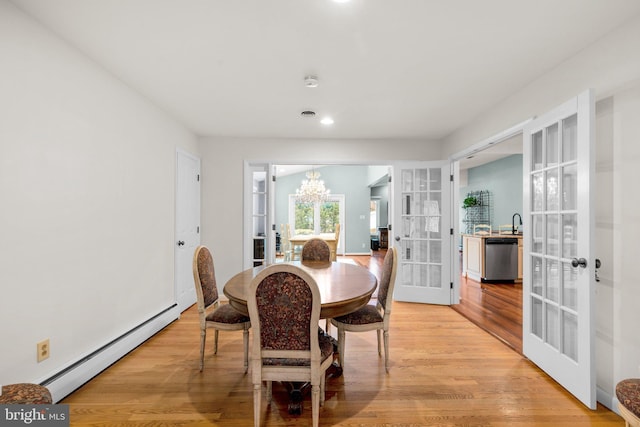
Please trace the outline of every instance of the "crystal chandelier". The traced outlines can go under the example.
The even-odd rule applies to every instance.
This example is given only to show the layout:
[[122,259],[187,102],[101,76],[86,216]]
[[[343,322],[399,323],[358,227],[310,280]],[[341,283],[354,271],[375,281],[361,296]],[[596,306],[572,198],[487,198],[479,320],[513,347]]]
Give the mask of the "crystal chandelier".
[[296,198],[299,202],[306,203],[318,203],[326,201],[331,190],[326,189],[322,180],[318,180],[320,173],[313,171],[309,171],[305,174],[308,179],[303,180],[299,189],[296,189]]

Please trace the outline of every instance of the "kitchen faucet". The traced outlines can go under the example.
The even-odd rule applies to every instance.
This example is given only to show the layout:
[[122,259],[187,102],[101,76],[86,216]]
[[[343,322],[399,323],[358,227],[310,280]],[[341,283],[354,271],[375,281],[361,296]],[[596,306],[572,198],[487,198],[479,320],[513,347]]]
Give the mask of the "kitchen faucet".
[[515,213],[512,217],[512,234],[516,235],[515,234],[517,233],[517,229],[515,223],[515,217],[518,216],[519,218],[519,225],[522,225],[522,218],[520,214],[519,213]]

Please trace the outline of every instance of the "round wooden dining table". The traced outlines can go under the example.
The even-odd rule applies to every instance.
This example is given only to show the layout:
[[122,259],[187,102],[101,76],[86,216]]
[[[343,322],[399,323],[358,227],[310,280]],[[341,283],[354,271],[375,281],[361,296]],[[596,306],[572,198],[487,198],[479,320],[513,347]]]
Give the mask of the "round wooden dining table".
[[[332,318],[342,316],[357,310],[368,303],[377,286],[377,278],[365,268],[357,265],[340,262],[306,261],[293,261],[288,263],[303,269],[313,277],[319,288],[321,299],[321,318]],[[236,310],[248,315],[247,300],[248,289],[252,280],[266,266],[259,266],[242,271],[235,275],[225,284],[223,291],[229,302]]]
[[[293,261],[288,263],[300,267],[312,276],[316,282],[320,291],[321,307],[320,318],[334,318],[353,312],[366,305],[370,299],[377,286],[377,278],[365,268],[357,265],[340,262],[306,261]],[[229,300],[229,304],[237,310],[248,315],[247,302],[247,295],[252,279],[266,266],[259,266],[242,271],[235,275],[225,284],[223,291]],[[303,397],[309,390],[309,383],[285,382],[289,392],[289,399],[288,410],[290,414],[301,414]],[[334,364],[327,369],[327,377],[338,377],[342,375],[342,367],[337,364],[337,341],[331,337],[334,347]],[[325,333],[320,328],[320,333]]]

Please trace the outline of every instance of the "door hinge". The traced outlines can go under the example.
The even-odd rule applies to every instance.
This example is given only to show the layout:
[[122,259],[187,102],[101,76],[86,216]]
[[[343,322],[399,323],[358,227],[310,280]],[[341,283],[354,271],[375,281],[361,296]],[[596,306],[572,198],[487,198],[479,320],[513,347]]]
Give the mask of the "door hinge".
[[274,224],[272,224],[272,231],[275,231],[276,229],[276,225]]
[[199,183],[200,179],[200,174],[197,174],[197,180]]
[[200,231],[200,227],[198,226],[197,226],[197,233],[198,235]]
[[276,177],[274,174],[272,177],[272,181],[275,182],[276,182]]
[[454,285],[453,287],[453,282],[450,282],[450,289],[453,289]]
[[392,225],[390,224],[388,224],[388,227],[387,227],[390,232],[392,229]]
[[450,228],[450,235],[453,235],[454,233],[454,229],[452,228]]
[[388,177],[388,181],[389,183],[392,182],[392,178],[390,174]]
[[454,180],[454,175],[450,175],[450,182],[453,182]]

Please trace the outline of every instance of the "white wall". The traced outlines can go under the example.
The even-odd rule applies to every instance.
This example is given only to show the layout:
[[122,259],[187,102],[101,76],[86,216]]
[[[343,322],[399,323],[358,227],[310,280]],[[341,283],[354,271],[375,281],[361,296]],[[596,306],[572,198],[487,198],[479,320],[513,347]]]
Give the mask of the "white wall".
[[533,82],[443,141],[443,152],[450,155],[487,138],[524,120],[547,111],[588,88],[594,88],[597,100],[596,113],[596,182],[593,191],[596,198],[596,256],[602,260],[596,300],[596,352],[598,401],[612,408],[615,395],[615,384],[623,378],[640,376],[640,337],[637,332],[637,326],[640,322],[638,274],[637,243],[640,239],[640,199],[635,196],[640,178],[638,163],[640,156],[640,57],[640,16],[635,18]]
[[381,164],[388,165],[391,160],[434,160],[442,158],[438,144],[422,141],[346,140],[283,140],[261,139],[202,138],[200,148],[202,159],[202,243],[210,247],[215,260],[217,282],[220,290],[228,279],[243,269],[243,211],[243,173],[244,161],[304,164]]
[[[196,138],[119,81],[18,10],[9,2],[0,0],[0,223],[2,227],[0,251],[0,344],[0,383],[39,382],[174,303],[174,194],[176,146],[195,153],[198,148]],[[51,358],[41,363],[36,363],[36,342],[50,338]]]

